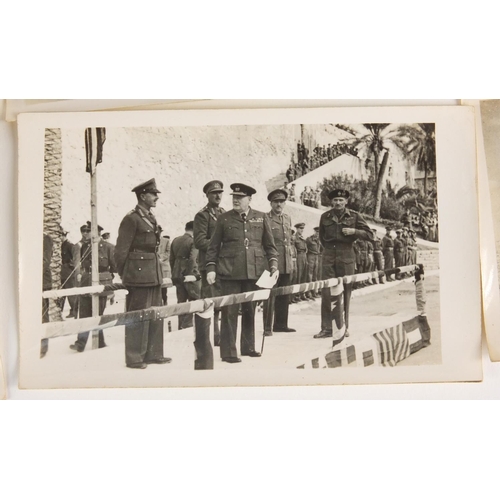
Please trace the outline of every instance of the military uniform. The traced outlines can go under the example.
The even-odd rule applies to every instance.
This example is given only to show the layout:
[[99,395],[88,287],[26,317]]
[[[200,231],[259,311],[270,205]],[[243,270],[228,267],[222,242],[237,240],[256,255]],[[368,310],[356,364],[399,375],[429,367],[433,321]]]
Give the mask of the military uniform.
[[[276,215],[272,211],[267,214],[271,228],[275,245],[278,253],[278,264],[279,278],[276,287],[290,286],[293,270],[293,260],[291,234],[292,227],[291,223],[291,219],[288,214]],[[264,315],[265,323],[264,328],[265,332],[269,334],[272,330],[288,330],[289,298],[286,294],[278,297],[271,296],[269,300],[264,303]]]
[[[68,289],[76,287],[75,263],[74,258],[74,245],[66,239],[63,242],[61,246],[61,260],[62,264],[61,269],[61,285],[62,289]],[[71,317],[76,318],[78,314],[78,301],[76,296],[68,296],[68,302],[70,306],[70,311],[67,317]],[[65,301],[66,297],[62,297],[60,300],[60,305],[61,313],[64,309]]]
[[320,267],[319,267],[321,252],[322,248],[319,240],[319,236],[316,232],[315,234],[311,236],[306,239],[307,251],[308,277],[308,282],[314,282],[319,280],[320,272]]
[[[297,284],[307,283],[308,277],[307,250],[307,244],[305,238],[296,234],[295,237],[295,246],[297,257]],[[300,295],[303,300],[307,300],[304,293]]]
[[[217,223],[206,254],[206,267],[207,273],[216,272],[221,281],[222,293],[228,295],[252,291],[257,289],[256,282],[261,275],[268,267],[277,266],[278,254],[274,241],[270,223],[265,213],[254,210],[250,208],[247,214],[241,214],[233,209],[219,216]],[[232,359],[237,358],[236,343],[239,305],[225,306],[222,311],[221,337],[220,352],[222,358]],[[249,355],[255,352],[255,302],[246,302],[241,305],[242,313],[241,355]]]
[[[99,284],[104,285],[112,284],[116,266],[113,251],[113,246],[109,243],[101,239],[98,244],[99,280]],[[81,261],[80,261],[82,277],[80,283],[80,287],[85,287],[92,286],[92,244],[91,240],[87,240],[82,243],[81,252]],[[92,295],[81,295],[79,303],[79,318],[85,318],[92,317]],[[77,341],[71,347],[80,352],[84,350],[89,336],[89,332],[83,332],[78,334]],[[99,316],[103,315],[107,302],[107,298],[112,292],[99,293],[99,301],[98,312]],[[99,336],[98,348],[106,347],[104,339],[103,331],[99,330],[98,338]]]
[[[50,266],[53,253],[53,240],[49,235],[44,233],[43,236],[43,256],[42,279],[42,291],[52,290],[52,276]],[[49,299],[42,298],[42,323],[49,323]],[[41,344],[40,357],[44,357],[48,351],[48,339],[42,339]]]
[[[160,236],[160,229],[153,214],[138,204],[135,209],[128,213],[121,222],[115,252],[115,258],[118,272],[129,293],[126,300],[126,311],[140,310],[162,305],[161,286],[163,279],[163,273],[158,251]],[[163,319],[144,321],[125,326],[125,350],[127,366],[143,368],[145,363],[159,363],[171,361],[167,358],[163,358]],[[135,193],[143,192],[147,189],[153,189],[157,192],[154,179],[134,188]]]
[[374,232],[373,236],[373,240],[372,244],[373,246],[374,266],[373,270],[382,271],[384,268],[384,261],[382,249],[382,240]]
[[393,269],[395,265],[394,262],[394,241],[390,235],[386,234],[382,239],[381,245],[383,253],[384,261],[384,270],[388,270]]
[[[163,236],[160,241],[159,247],[158,251],[162,268],[163,276],[165,278],[171,278],[170,255],[170,245],[171,245],[169,236]],[[162,295],[163,305],[168,305],[168,291],[167,287],[162,287],[161,291]]]
[[206,278],[206,253],[212,236],[215,230],[217,220],[221,215],[225,213],[224,209],[220,207],[212,208],[207,205],[197,213],[194,219],[194,245],[199,250],[198,259],[199,270],[202,276],[202,297],[207,298],[221,296],[220,282],[217,282],[213,285],[208,285]]
[[[195,247],[192,235],[186,232],[185,234],[174,239],[172,242],[170,250],[170,263],[172,275],[172,281],[176,287],[178,303],[183,303],[188,301],[197,300],[201,297],[201,285],[200,281],[184,283],[184,276],[197,276],[198,272],[197,265],[198,251]],[[193,314],[178,315],[178,330],[193,327]]]
[[[319,237],[324,249],[322,256],[322,280],[355,274],[355,256],[353,244],[356,239],[367,240],[371,238],[371,231],[361,214],[346,208],[341,215],[337,215],[333,209],[322,214],[320,221]],[[322,306],[321,331],[331,333],[332,329],[332,308],[330,287],[322,288]],[[346,284],[344,288],[345,327],[348,327],[350,297],[352,290],[352,285]],[[354,235],[344,235],[341,230],[345,228],[355,229]]]
[[[395,264],[396,268],[400,268],[400,267],[404,266],[406,249],[405,248],[405,243],[402,238],[400,232],[397,232],[397,236],[394,242],[394,250]],[[397,277],[399,279],[401,278],[401,274],[398,274]]]

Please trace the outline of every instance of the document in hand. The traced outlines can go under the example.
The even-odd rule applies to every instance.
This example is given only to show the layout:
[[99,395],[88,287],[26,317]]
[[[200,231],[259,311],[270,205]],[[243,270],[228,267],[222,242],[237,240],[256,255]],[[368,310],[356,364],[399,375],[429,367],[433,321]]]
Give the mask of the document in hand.
[[265,270],[257,282],[257,286],[261,288],[270,289],[274,287],[277,282],[279,276],[279,272],[276,272],[271,275],[269,271]]

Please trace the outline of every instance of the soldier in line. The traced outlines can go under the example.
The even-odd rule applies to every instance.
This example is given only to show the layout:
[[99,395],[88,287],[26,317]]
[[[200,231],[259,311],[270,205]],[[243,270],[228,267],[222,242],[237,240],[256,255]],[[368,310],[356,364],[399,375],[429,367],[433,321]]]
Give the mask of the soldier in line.
[[[276,286],[279,287],[289,286],[291,283],[291,279],[293,268],[292,255],[291,226],[291,217],[283,211],[288,197],[288,192],[283,189],[277,189],[268,194],[268,199],[271,205],[271,211],[267,214],[271,226],[273,237],[278,253],[278,265],[279,277]],[[264,302],[264,336],[272,336],[272,332],[293,332],[297,331],[288,326],[289,302],[289,297],[285,295],[275,297],[271,295],[270,299]]]
[[384,270],[384,260],[382,248],[382,240],[378,237],[376,229],[372,229],[373,236],[372,238],[374,262],[374,266],[372,270],[380,271]]
[[[343,189],[334,189],[329,195],[329,199],[332,200],[333,208],[322,214],[319,227],[319,238],[324,249],[322,256],[322,279],[325,280],[336,277],[341,277],[354,274],[355,270],[355,259],[353,244],[356,239],[367,240],[371,239],[371,231],[362,215],[347,208],[349,192]],[[333,337],[333,345],[340,343],[348,335],[349,319],[349,305],[352,288],[350,284],[344,284],[345,332],[338,328],[334,337],[332,319],[332,301],[330,287],[322,288],[321,331],[313,338],[322,338]],[[334,308],[338,299],[334,299]]]
[[[295,225],[296,230],[295,241],[295,245],[297,256],[297,284],[307,283],[308,277],[307,254],[307,244],[305,239],[303,236],[303,231],[305,227],[305,223],[299,223]],[[299,300],[304,301],[309,300],[308,294],[304,293],[300,293],[298,296]]]
[[[52,289],[52,278],[50,265],[53,253],[53,239],[47,234],[43,233],[43,256],[42,279],[42,291],[47,291]],[[49,299],[45,298],[42,298],[42,323],[49,323]],[[49,342],[48,339],[41,339],[40,359],[47,355]]]
[[[405,248],[405,244],[402,238],[402,230],[397,228],[396,233],[396,238],[394,241],[394,250],[395,266],[398,268],[404,266],[406,249]],[[402,273],[398,273],[395,279],[402,280]]]
[[[112,245],[103,240],[101,236],[103,228],[98,225],[98,234],[100,238],[98,245],[98,262],[99,284],[104,285],[112,284],[116,267]],[[81,248],[81,258],[80,262],[81,278],[78,280],[81,287],[85,287],[92,286],[92,254],[91,225],[88,220],[86,229],[82,231],[85,238]],[[92,317],[93,313],[92,308],[92,295],[81,295],[79,305],[79,318],[85,318]],[[78,352],[83,352],[87,343],[89,332],[78,333],[76,342],[69,347]],[[107,298],[113,292],[104,292],[99,294],[98,315],[103,316],[107,303]],[[103,330],[99,330],[98,337],[98,347],[102,348],[106,347]]]
[[[201,278],[197,268],[198,250],[194,247],[193,230],[194,223],[191,221],[185,224],[185,234],[181,236],[174,238],[171,245],[169,258],[172,275],[172,281],[176,288],[177,296],[177,303],[184,303],[190,301],[198,300],[201,295],[201,280],[185,282],[185,276],[193,276],[197,278]],[[181,330],[193,327],[193,314],[178,315],[178,329]]]
[[[384,229],[386,229],[386,233],[382,240],[381,244],[383,253],[384,263],[384,270],[389,270],[395,268],[394,257],[394,242],[392,238],[391,233],[392,228],[388,226]],[[387,281],[394,281],[394,279],[389,275],[387,275]]]
[[[233,209],[219,216],[206,255],[207,282],[211,285],[215,283],[218,274],[221,281],[221,287],[223,295],[237,294],[257,290],[256,281],[267,268],[273,273],[278,272],[278,252],[275,245],[269,220],[265,213],[250,208],[251,197],[257,191],[250,186],[240,183],[231,184],[233,203]],[[239,305],[235,304],[223,308],[222,312],[220,352],[222,360],[229,363],[241,363],[236,346]],[[246,302],[241,305],[242,315],[241,356],[260,357],[260,353],[255,350],[255,302]]]
[[[226,211],[219,206],[222,200],[223,184],[221,181],[216,180],[208,182],[203,188],[203,191],[208,201],[207,205],[198,212],[194,219],[194,241],[195,247],[199,250],[198,259],[199,270],[202,278],[201,298],[207,298],[222,296],[221,284],[219,278],[212,286],[207,283],[206,254],[211,238],[215,230],[217,219]],[[219,321],[220,309],[216,309],[214,313],[214,346],[220,346],[220,334]]]
[[[319,226],[314,228],[314,234],[310,236],[306,239],[307,251],[308,275],[308,282],[314,282],[319,280],[320,271],[319,262],[322,249],[321,244],[319,240]],[[309,292],[308,295],[309,297],[314,299],[320,296],[320,292]]]
[[416,238],[416,233],[413,229],[409,231],[409,264],[412,265],[416,265],[417,261],[417,250],[418,248]]
[[[137,196],[137,206],[125,216],[120,225],[117,243],[115,249],[115,258],[118,272],[128,291],[126,302],[126,312],[146,309],[155,306],[162,306],[161,286],[163,279],[163,274],[158,250],[160,239],[160,228],[151,209],[155,207],[159,192],[154,178],[131,189]],[[163,357],[163,319],[157,319],[125,326],[125,354],[127,367],[137,369],[145,369],[150,364],[163,364],[171,362],[171,358]]]
[[[293,285],[298,284],[297,258],[297,253],[295,245],[296,237],[296,232],[293,228],[291,231],[291,247],[292,263],[291,284]],[[296,303],[300,301],[298,294],[290,295],[289,298],[290,303]]]
[[[159,249],[158,251],[162,268],[164,278],[171,278],[170,255],[170,246],[171,244],[169,235],[163,235],[160,240]],[[162,286],[161,292],[163,305],[168,305],[168,289],[166,286]]]
[[[61,270],[61,285],[62,289],[76,288],[76,282],[74,252],[74,245],[67,239],[68,231],[61,230],[63,241],[61,245],[61,259],[62,263]],[[71,308],[66,318],[77,318],[78,314],[78,301],[76,296],[68,296],[68,302]],[[63,313],[66,297],[62,297],[59,304],[61,311]]]
[[295,188],[295,184],[292,184],[289,191],[289,201],[294,202],[296,201]]

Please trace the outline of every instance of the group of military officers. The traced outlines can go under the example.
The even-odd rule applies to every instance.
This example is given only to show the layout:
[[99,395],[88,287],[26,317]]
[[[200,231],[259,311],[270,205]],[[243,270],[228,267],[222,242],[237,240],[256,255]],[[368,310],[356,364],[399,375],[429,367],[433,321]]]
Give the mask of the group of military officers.
[[[293,225],[290,216],[283,211],[289,194],[283,187],[268,194],[271,210],[266,213],[253,209],[250,205],[256,190],[247,184],[237,183],[230,185],[233,209],[227,212],[220,206],[224,187],[222,182],[213,180],[202,188],[208,202],[185,227],[186,234],[175,239],[170,246],[170,266],[179,302],[254,291],[258,289],[256,283],[265,270],[278,274],[277,287],[344,276],[364,271],[363,247],[372,248],[374,266],[379,270],[390,264],[394,254],[398,266],[402,237],[393,241],[389,229],[383,241],[370,229],[362,215],[347,208],[349,193],[343,189],[335,189],[328,195],[333,207],[322,214],[312,237],[303,238],[304,222]],[[161,229],[152,211],[160,195],[155,180],[151,179],[132,189],[137,198],[137,206],[125,216],[120,225],[116,246],[110,254],[108,245],[100,242],[100,272],[112,281],[114,272],[118,273],[127,290],[126,311],[135,311],[163,305],[162,290],[164,271],[158,250],[162,240]],[[222,362],[241,363],[236,344],[239,313],[241,317],[240,356],[261,357],[255,346],[255,301],[226,306],[215,312],[215,346],[219,345]],[[163,318],[134,323],[125,327],[125,355],[127,368],[145,369],[149,364],[168,364],[172,360],[163,355]],[[333,320],[332,309],[338,306],[339,297],[332,297],[329,286],[321,290],[321,331],[313,338],[333,338],[333,345],[341,342],[348,334],[349,298],[353,285],[344,284],[345,326]],[[287,295],[272,296],[264,305],[264,335],[268,336],[275,332],[295,332],[288,324],[289,302],[314,299],[318,294],[311,292],[291,297]],[[213,368],[213,354],[207,330],[201,323],[195,326],[196,369]],[[73,348],[79,351],[83,349],[89,333],[80,335]],[[403,261],[399,265],[409,262],[411,246],[407,242]],[[82,258],[82,268],[90,277],[91,267]],[[85,241],[80,249],[82,255],[89,254]],[[187,282],[197,284],[183,290]],[[104,345],[104,338],[100,337],[100,344]],[[83,234],[91,231],[88,226]]]
[[[353,243],[357,240],[372,240],[373,234],[361,215],[346,208],[349,193],[345,190],[333,190],[329,196],[334,207],[322,215],[319,225],[312,236],[306,239],[303,235],[304,223],[295,224],[297,234],[293,235],[291,217],[283,211],[289,194],[285,189],[274,190],[267,196],[272,209],[267,213],[255,210],[250,205],[256,190],[247,184],[237,183],[231,185],[232,210],[225,212],[220,206],[223,190],[223,182],[215,180],[206,184],[203,189],[208,202],[186,226],[186,236],[179,248],[185,247],[185,252],[177,252],[172,241],[171,256],[172,279],[178,278],[175,286],[181,286],[181,276],[200,276],[200,298],[243,293],[257,290],[256,282],[265,270],[278,274],[277,287],[353,274],[357,266]],[[128,311],[162,305],[161,288],[163,273],[158,253],[161,236],[161,230],[151,210],[156,204],[159,192],[154,179],[133,188],[139,204],[122,221],[114,254],[118,273],[128,290],[126,307]],[[241,317],[240,356],[261,357],[255,346],[255,302],[224,306],[221,311],[220,340],[220,354],[223,361],[229,363],[241,363],[236,344],[239,312]],[[172,360],[163,356],[163,319],[136,323],[126,327],[125,344],[127,366],[131,368],[146,368],[149,363],[167,363]],[[271,296],[265,305],[265,336],[275,332],[293,332],[288,323],[289,296]],[[348,333],[346,328],[332,328],[332,300],[329,287],[321,291],[322,301],[321,331],[314,338],[333,337],[334,343],[340,343]],[[197,357],[202,358],[208,349],[205,329],[195,327]],[[176,253],[183,260],[190,263],[179,277],[176,272]],[[291,301],[314,298],[314,294],[304,295]],[[200,364],[198,368],[210,368],[210,362]],[[344,300],[347,320],[349,300]],[[346,285],[344,294],[350,294],[350,286]],[[195,260],[192,248],[198,252]]]

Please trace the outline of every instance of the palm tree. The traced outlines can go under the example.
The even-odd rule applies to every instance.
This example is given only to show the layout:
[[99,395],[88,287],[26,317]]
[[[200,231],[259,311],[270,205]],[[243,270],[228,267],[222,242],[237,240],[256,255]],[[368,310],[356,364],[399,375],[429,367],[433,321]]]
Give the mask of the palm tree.
[[362,124],[362,129],[358,131],[348,126],[337,124],[336,127],[349,133],[354,136],[351,145],[360,149],[364,149],[366,158],[365,165],[373,170],[373,176],[375,180],[375,187],[374,191],[375,197],[374,211],[373,216],[379,219],[382,200],[382,194],[389,156],[389,146],[388,142],[396,132],[391,126],[391,124],[383,123],[369,124]]
[[[61,202],[62,180],[62,152],[61,129],[45,129],[45,136],[44,165],[44,216],[43,231],[51,237],[53,242],[53,254],[51,262],[52,282],[53,289],[60,289],[61,257]],[[57,302],[58,301],[50,300],[49,315],[51,321],[61,321],[61,312]]]
[[401,125],[398,129],[398,135],[392,140],[402,152],[404,158],[416,165],[417,170],[424,172],[424,195],[428,195],[428,182],[429,174],[436,172],[436,155],[435,132],[435,123],[421,123],[414,125]]

